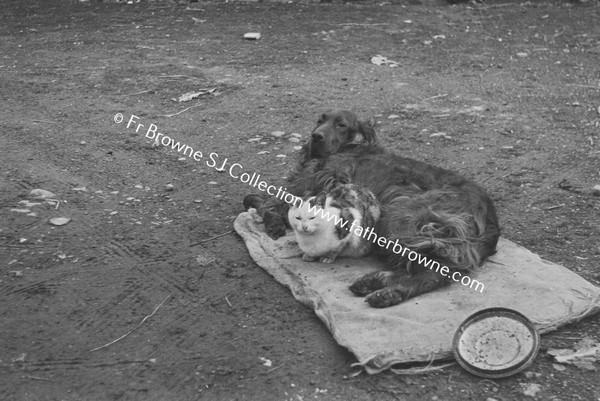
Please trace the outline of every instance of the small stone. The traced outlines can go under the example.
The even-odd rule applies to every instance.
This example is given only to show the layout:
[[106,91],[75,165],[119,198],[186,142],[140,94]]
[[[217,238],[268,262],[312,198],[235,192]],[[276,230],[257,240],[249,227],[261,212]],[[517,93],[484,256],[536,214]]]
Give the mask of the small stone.
[[557,363],[553,363],[552,365],[554,369],[558,371],[562,371],[566,370],[566,367]]
[[165,190],[168,191],[173,191],[174,189],[174,185],[170,183],[165,185]]
[[256,40],[260,39],[261,35],[260,33],[256,32],[252,32],[244,34],[244,39],[251,40]]
[[592,189],[592,194],[597,195],[595,196],[600,196],[600,185],[595,185]]
[[139,184],[138,184],[134,186],[136,187],[134,188],[140,189],[144,189],[143,185]]
[[261,151],[257,153],[258,155],[267,154],[271,152],[264,150],[266,151]]
[[287,140],[293,143],[299,143],[300,141],[301,140],[295,137],[292,137]]
[[207,183],[210,185],[217,185],[218,183],[214,181],[211,181]]
[[14,208],[9,210],[12,212],[23,213],[31,213],[31,210],[29,209],[22,209],[18,208]]
[[301,150],[302,148],[302,146],[294,146],[293,149],[296,150]]
[[438,133],[433,133],[428,136],[431,137],[442,137],[446,139],[451,139],[451,136],[448,135],[444,132],[436,132]]
[[82,141],[81,140],[80,145],[84,146],[88,143],[86,141]]
[[25,353],[23,353],[17,357],[11,359],[11,362],[15,363],[16,362],[25,362],[25,361],[27,354]]
[[524,58],[529,56],[529,54],[525,52],[520,52],[516,54],[519,57]]
[[59,217],[55,218],[51,218],[49,221],[50,224],[56,226],[61,226],[65,225],[71,221],[71,219],[64,217]]
[[55,198],[58,196],[53,193],[49,191],[42,189],[34,189],[30,192],[29,196],[33,198],[40,199],[50,199]]
[[262,137],[258,137],[256,138],[252,138],[247,141],[249,142],[254,142],[259,141],[263,138]]
[[396,119],[400,118],[400,116],[395,114],[392,114],[387,117],[389,119]]
[[280,154],[275,156],[278,158],[283,158],[288,157],[284,154]]
[[533,383],[520,383],[521,387],[525,396],[534,397],[536,397],[537,393],[541,391],[541,387],[539,384]]
[[[291,133],[290,135],[294,137],[301,138],[302,138],[302,135],[298,133]],[[599,114],[600,112],[600,106],[599,108]]]
[[283,131],[273,131],[275,132],[271,132],[270,135],[275,137],[278,138],[279,138],[285,135],[285,132]]

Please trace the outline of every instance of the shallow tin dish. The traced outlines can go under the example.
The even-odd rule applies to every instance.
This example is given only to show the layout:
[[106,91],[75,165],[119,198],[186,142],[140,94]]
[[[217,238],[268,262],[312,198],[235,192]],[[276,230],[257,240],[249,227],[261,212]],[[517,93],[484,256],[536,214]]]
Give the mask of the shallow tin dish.
[[453,352],[458,363],[469,372],[481,377],[490,378],[500,378],[510,376],[523,370],[535,359],[539,348],[539,334],[532,322],[519,312],[505,308],[490,308],[476,312],[465,320],[459,327],[455,334],[453,342]]

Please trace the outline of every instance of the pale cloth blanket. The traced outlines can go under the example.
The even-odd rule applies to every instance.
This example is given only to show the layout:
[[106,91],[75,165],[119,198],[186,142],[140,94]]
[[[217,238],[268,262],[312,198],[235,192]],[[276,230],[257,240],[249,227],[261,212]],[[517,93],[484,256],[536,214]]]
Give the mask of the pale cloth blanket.
[[349,291],[349,285],[365,274],[383,268],[382,262],[372,257],[359,259],[339,258],[332,264],[304,262],[292,231],[275,241],[266,234],[264,227],[254,208],[238,216],[234,223],[235,230],[243,239],[253,260],[282,284],[290,288],[294,297],[311,308],[325,324],[339,344],[350,350],[368,373],[376,373],[398,364],[413,362],[425,362],[452,358],[452,343],[455,332],[463,320],[476,311],[491,307],[505,307],[519,311],[534,322],[541,334],[581,319],[600,310],[600,289],[564,267],[544,260],[537,255],[510,241],[500,238],[498,252],[468,277],[485,284],[482,292],[457,283],[442,289],[416,297],[398,305],[382,309],[373,308]]

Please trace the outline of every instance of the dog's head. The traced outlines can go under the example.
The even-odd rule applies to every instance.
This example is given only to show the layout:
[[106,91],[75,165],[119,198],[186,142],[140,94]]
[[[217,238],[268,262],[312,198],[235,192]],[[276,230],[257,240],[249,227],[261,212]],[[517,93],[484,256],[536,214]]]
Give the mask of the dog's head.
[[318,159],[325,158],[340,151],[347,145],[367,145],[376,143],[376,135],[372,124],[367,122],[360,121],[355,114],[347,110],[333,110],[322,114],[317,122],[317,126],[312,132],[305,150],[306,154],[306,159]]

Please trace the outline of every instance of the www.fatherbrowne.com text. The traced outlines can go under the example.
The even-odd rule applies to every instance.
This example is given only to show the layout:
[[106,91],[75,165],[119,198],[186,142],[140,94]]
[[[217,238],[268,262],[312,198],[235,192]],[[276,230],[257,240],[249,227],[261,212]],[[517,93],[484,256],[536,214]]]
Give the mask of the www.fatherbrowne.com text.
[[[226,158],[221,162],[217,153],[211,152],[206,160],[203,153],[158,131],[158,126],[152,123],[144,129],[145,125],[138,122],[140,117],[131,115],[125,128],[131,128],[138,132],[144,133],[145,137],[174,150],[199,162],[204,160],[207,166],[221,172],[227,171],[231,177],[260,190],[289,204],[301,207],[304,200],[286,191],[286,187],[271,185],[264,181],[260,180],[260,174],[254,172],[250,173],[245,171],[242,165],[238,163],[232,163]],[[353,233],[374,243],[386,249],[392,248],[393,252],[407,258],[412,262],[416,261],[421,265],[442,275],[482,293],[484,289],[484,284],[458,272],[454,272],[449,276],[450,270],[447,266],[443,266],[421,254],[401,245],[398,240],[392,241],[377,235],[371,227],[364,228],[356,225],[354,220],[348,230]],[[334,220],[334,224],[345,228],[349,222],[335,215],[330,215],[321,208],[317,209],[317,205],[313,205],[308,208],[311,213],[320,213],[322,218],[328,221]],[[116,124],[124,122],[124,116],[118,112],[113,119]]]

